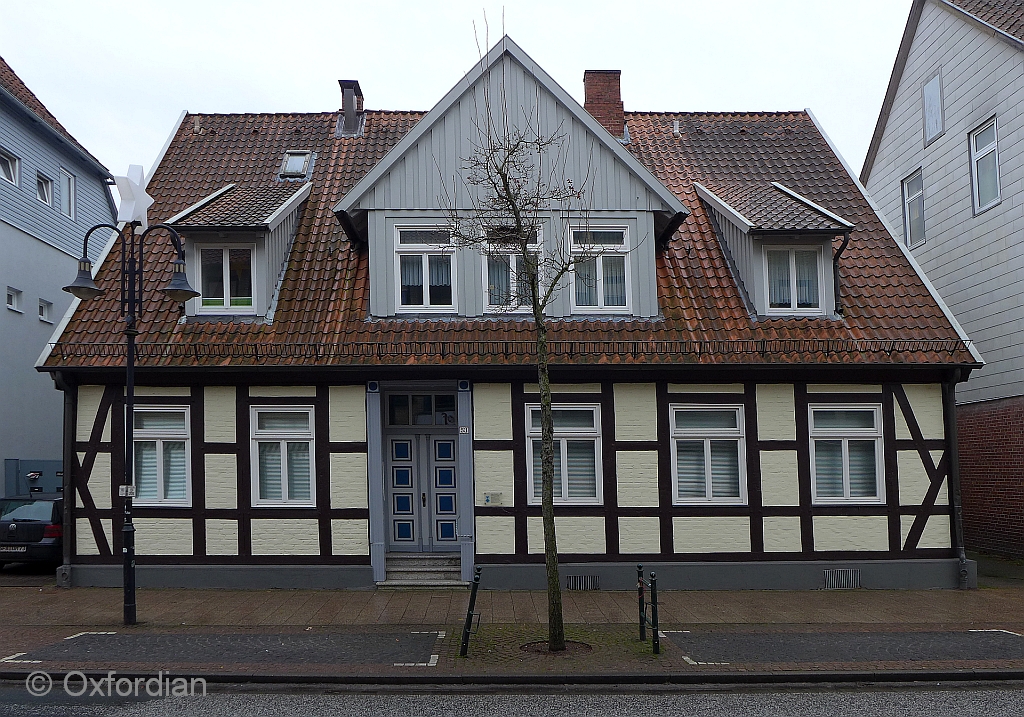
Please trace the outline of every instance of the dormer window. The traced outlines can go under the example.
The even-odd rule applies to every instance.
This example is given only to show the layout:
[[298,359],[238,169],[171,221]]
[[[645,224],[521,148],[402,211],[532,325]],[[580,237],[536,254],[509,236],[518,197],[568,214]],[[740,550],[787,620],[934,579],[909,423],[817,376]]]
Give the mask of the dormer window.
[[572,252],[576,259],[573,271],[573,312],[618,313],[629,311],[629,300],[630,294],[628,264],[628,236],[625,228],[573,228],[571,232]]
[[280,173],[281,177],[292,178],[302,178],[306,176],[308,171],[311,152],[307,151],[288,151],[285,155]]
[[201,313],[223,314],[228,313],[244,314],[253,312],[254,263],[253,258],[255,247],[251,245],[232,245],[230,246],[203,246],[200,250],[200,269]]
[[782,247],[777,246],[765,246],[768,315],[785,315],[802,314],[811,315],[823,313],[822,306],[821,287],[823,283],[821,253],[820,248],[809,246]]
[[397,228],[396,266],[398,297],[398,305],[401,311],[415,310],[428,312],[437,311],[451,312],[455,310],[455,293],[451,236],[448,231],[434,227]]

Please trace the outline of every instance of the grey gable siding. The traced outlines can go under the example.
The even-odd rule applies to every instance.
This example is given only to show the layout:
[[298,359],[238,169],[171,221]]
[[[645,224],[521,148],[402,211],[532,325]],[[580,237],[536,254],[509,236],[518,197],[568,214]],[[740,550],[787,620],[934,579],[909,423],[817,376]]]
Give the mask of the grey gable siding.
[[[921,166],[925,193],[925,243],[912,251],[988,363],[958,389],[958,400],[969,402],[1024,394],[1024,234],[1024,152],[1020,149],[1024,133],[1024,53],[982,31],[951,12],[929,1],[925,6],[867,186],[896,231],[903,231],[901,181]],[[995,114],[997,118],[1001,203],[978,216],[974,215],[968,133]],[[922,85],[941,65],[945,132],[924,149],[922,127]]]
[[[371,280],[371,314],[388,317],[396,312],[394,264],[395,223],[431,221],[445,224],[445,206],[472,206],[466,195],[469,190],[461,181],[453,194],[452,178],[461,175],[463,160],[473,153],[478,124],[490,99],[493,116],[500,117],[504,106],[510,119],[534,124],[543,136],[564,135],[564,169],[553,173],[554,181],[566,178],[586,187],[590,223],[629,226],[632,315],[646,317],[657,316],[653,211],[667,211],[662,201],[560,102],[514,59],[506,55],[492,71],[467,91],[392,167],[360,200],[356,208],[368,211]],[[458,314],[477,317],[485,312],[482,257],[474,250],[458,250],[456,259]],[[544,219],[542,230],[546,245],[552,248],[564,231],[555,212]],[[550,309],[552,316],[570,315],[570,292],[563,290]]]
[[[0,219],[74,257],[81,256],[83,235],[91,226],[112,220],[108,190],[94,169],[77,158],[73,152],[58,144],[26,120],[21,112],[0,101],[0,145],[20,159],[20,175],[17,187],[0,179]],[[75,216],[73,221],[61,213],[59,171],[62,167],[76,177],[76,195]],[[54,181],[53,205],[48,207],[36,199],[36,177],[38,171]],[[104,246],[101,236],[90,244],[90,257],[95,260]]]

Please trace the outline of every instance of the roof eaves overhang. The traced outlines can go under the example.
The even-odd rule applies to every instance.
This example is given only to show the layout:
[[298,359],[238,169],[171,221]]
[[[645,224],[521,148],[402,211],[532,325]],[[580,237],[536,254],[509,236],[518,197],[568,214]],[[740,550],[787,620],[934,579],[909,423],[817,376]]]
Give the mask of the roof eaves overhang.
[[0,94],[26,115],[35,123],[39,125],[44,133],[55,139],[90,166],[105,180],[113,181],[113,177],[109,170],[94,157],[59,132],[4,87],[0,86]]
[[897,235],[878,205],[853,171],[809,108],[804,110],[833,153],[837,157],[855,185],[868,203],[877,218],[889,234],[890,238],[903,254],[938,305],[940,309],[977,362],[973,369],[982,366],[986,363],[965,331],[905,244],[895,239]]
[[422,119],[333,207],[334,214],[351,213],[362,198],[421,137],[507,53],[561,102],[574,117],[590,131],[662,201],[669,212],[689,215],[689,211],[679,198],[672,192],[574,99],[506,34]]
[[698,182],[693,182],[693,186],[699,197],[709,204],[730,220],[746,234],[756,226],[740,212],[716,195],[710,190]]
[[312,182],[307,182],[272,213],[267,218],[265,222],[267,229],[272,232],[284,221],[299,204],[309,197],[312,186]]

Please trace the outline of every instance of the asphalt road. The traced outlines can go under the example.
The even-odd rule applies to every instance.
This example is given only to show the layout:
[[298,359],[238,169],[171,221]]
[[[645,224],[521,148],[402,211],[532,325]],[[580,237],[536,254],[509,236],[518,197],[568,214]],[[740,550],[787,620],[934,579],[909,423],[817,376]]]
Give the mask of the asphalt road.
[[130,702],[94,698],[87,701],[52,694],[41,700],[29,696],[22,684],[0,684],[0,717],[234,717],[241,714],[252,717],[344,715],[355,717],[407,715],[415,717],[450,717],[457,714],[484,717],[563,717],[568,714],[583,714],[593,717],[629,715],[686,715],[690,717],[762,716],[769,717],[919,717],[1017,717],[1024,714],[1024,685],[970,685],[876,687],[871,685],[757,690],[615,691],[568,694],[555,693],[401,694],[363,694],[310,689],[299,692],[248,692],[246,686],[216,685],[205,698],[164,698]]

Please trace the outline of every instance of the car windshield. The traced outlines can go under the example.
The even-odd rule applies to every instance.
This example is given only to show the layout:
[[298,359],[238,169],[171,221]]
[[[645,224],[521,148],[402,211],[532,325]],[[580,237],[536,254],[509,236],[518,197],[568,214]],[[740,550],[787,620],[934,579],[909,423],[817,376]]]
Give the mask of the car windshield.
[[21,520],[44,521],[50,522],[53,512],[53,505],[51,501],[31,500],[0,500],[0,521],[17,521]]

